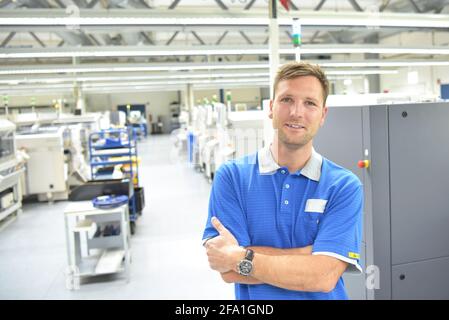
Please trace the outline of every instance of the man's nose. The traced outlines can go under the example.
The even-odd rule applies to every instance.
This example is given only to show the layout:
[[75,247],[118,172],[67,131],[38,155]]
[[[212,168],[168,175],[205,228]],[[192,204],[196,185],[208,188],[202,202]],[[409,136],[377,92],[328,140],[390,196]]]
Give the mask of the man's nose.
[[304,113],[305,107],[303,103],[302,102],[298,102],[294,104],[293,104],[290,109],[290,116],[295,117],[302,117]]

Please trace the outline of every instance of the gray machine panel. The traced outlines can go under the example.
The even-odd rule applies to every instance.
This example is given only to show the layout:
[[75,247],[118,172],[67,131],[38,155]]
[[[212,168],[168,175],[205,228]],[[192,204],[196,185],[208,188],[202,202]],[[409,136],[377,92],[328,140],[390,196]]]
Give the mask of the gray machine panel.
[[356,174],[363,184],[363,175],[361,171],[357,166],[357,161],[362,160],[363,152],[362,127],[362,109],[359,107],[330,107],[324,124],[314,139],[314,144],[316,151],[328,159]]
[[[362,170],[357,167],[357,162],[363,159],[363,138],[362,115],[362,108],[358,107],[330,107],[328,113],[325,123],[314,140],[314,146],[317,152],[318,152],[328,159],[347,169],[351,170],[364,184],[364,175]],[[352,299],[367,299],[364,274],[353,274],[345,273],[343,277],[349,298]],[[361,261],[362,267],[365,267],[366,247],[365,243],[362,243],[361,254]]]
[[[447,104],[434,104],[421,104],[395,105],[389,107],[389,135],[390,167],[392,264],[394,265],[434,258],[449,256],[449,201],[448,185],[449,181],[449,121],[449,109]],[[415,289],[419,287],[415,282]]]
[[[368,298],[381,299],[391,299],[391,259],[390,208],[389,172],[388,139],[388,110],[387,106],[372,106],[369,111],[370,125],[371,129],[370,140],[371,165],[368,171],[372,187],[371,217],[366,219],[367,223],[366,226],[367,262],[379,268],[379,288],[371,291],[372,296]],[[365,202],[365,207],[369,204]]]
[[449,257],[436,259],[394,266],[392,270],[392,278],[393,288],[392,299],[449,299],[449,278],[447,275],[449,268]]

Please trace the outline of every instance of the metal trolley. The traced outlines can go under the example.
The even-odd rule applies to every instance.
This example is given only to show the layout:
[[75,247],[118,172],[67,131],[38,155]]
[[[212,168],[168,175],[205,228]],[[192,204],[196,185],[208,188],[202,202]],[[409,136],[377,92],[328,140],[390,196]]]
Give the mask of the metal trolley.
[[[117,173],[127,175],[132,182],[135,190],[139,187],[138,157],[137,148],[137,137],[135,131],[130,128],[121,128],[117,129],[109,129],[91,133],[89,136],[89,159],[91,170],[91,180],[103,180],[116,178]],[[133,192],[129,201],[131,234],[135,234],[136,222],[142,209],[142,205],[138,205],[136,198],[136,192]]]

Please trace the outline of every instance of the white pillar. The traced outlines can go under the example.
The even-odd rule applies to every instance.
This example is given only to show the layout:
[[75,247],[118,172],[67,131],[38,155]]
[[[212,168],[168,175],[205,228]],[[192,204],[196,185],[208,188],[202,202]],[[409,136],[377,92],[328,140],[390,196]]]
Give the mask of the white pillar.
[[82,91],[78,84],[79,83],[76,83],[74,89],[74,94],[76,103],[76,107],[74,108],[81,110],[81,114],[84,114],[86,110],[85,109],[85,105],[84,96]]
[[[270,99],[273,100],[274,82],[279,65],[279,27],[277,17],[277,0],[269,0],[269,52],[270,74]],[[262,107],[266,115],[266,118],[264,122],[264,145],[269,145],[272,141],[274,132],[272,126],[271,119],[268,118],[269,101],[265,100]]]
[[194,93],[193,86],[192,84],[188,84],[187,87],[187,91],[188,105],[188,109],[190,113],[191,111],[194,106]]
[[273,87],[274,81],[279,64],[279,27],[277,17],[277,0],[270,0],[269,3],[269,51],[270,73],[270,99],[273,99]]

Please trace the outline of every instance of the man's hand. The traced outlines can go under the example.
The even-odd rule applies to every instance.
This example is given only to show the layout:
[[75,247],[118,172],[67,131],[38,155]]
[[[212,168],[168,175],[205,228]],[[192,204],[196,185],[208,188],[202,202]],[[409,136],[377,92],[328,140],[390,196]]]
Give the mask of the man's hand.
[[212,217],[211,221],[213,226],[219,233],[219,235],[207,241],[205,245],[207,252],[209,264],[212,269],[222,273],[227,272],[231,270],[235,270],[238,262],[244,258],[245,253],[245,249],[240,247],[236,239],[229,230],[226,229],[216,217]]

